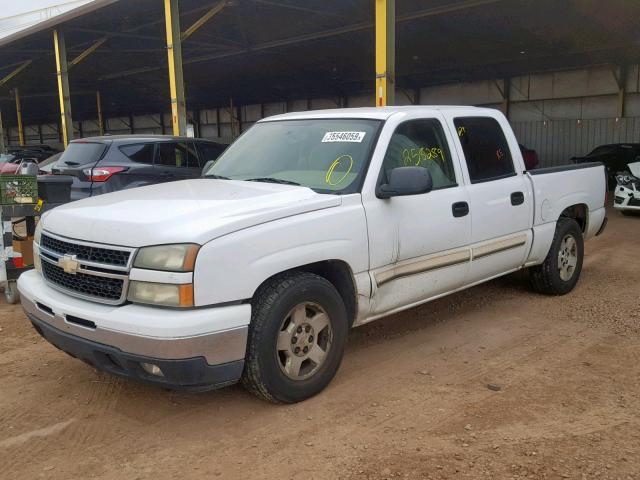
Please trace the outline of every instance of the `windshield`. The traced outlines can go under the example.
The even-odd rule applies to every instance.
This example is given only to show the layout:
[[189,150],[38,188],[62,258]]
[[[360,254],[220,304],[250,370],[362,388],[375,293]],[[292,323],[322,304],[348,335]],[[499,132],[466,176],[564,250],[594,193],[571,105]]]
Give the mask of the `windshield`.
[[313,119],[264,122],[257,124],[230,146],[204,175],[235,180],[250,180],[301,185],[322,193],[351,193],[357,191],[365,173],[376,135],[381,124],[378,120],[342,119]]
[[0,163],[5,163],[12,162],[15,158],[15,156],[10,154],[0,154]]

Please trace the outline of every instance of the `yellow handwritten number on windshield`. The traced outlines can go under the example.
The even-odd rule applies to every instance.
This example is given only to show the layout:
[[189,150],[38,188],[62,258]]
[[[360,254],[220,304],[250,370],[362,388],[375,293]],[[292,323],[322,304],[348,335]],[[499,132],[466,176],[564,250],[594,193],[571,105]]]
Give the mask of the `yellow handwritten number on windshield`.
[[[329,168],[326,174],[325,179],[326,183],[332,186],[336,186],[343,182],[347,177],[351,171],[353,167],[354,162],[352,156],[345,154],[335,159]],[[345,172],[338,178],[333,178],[335,169],[346,164],[347,160],[349,162]]]

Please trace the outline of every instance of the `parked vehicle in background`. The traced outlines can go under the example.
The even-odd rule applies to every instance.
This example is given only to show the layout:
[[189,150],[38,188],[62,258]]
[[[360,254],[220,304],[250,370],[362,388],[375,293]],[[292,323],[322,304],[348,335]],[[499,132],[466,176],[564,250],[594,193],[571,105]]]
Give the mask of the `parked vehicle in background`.
[[4,174],[7,173],[12,174],[16,172],[18,168],[19,164],[19,160],[17,159],[15,155],[5,153],[0,155],[0,174]]
[[64,152],[59,152],[49,157],[45,160],[39,164],[39,169],[41,174],[52,174],[52,170],[55,166],[57,162],[61,157]]
[[204,164],[211,160],[216,160],[226,147],[225,144],[208,140],[156,135],[124,135],[92,137],[72,141],[53,168],[51,173],[73,176],[71,200],[76,200],[110,192],[153,184],[200,177]]
[[48,159],[54,155],[60,155],[61,153],[52,148],[45,145],[37,145],[35,146],[18,147],[14,146],[8,148],[6,154],[0,154],[0,174],[15,174],[19,172],[21,164],[25,162],[31,162],[35,163],[39,166],[43,165]]
[[616,177],[617,184],[614,195],[614,208],[618,209],[624,215],[636,214],[640,213],[640,161],[628,164],[627,169],[617,174]]
[[54,154],[59,153],[59,151],[47,145],[41,144],[35,144],[37,145],[14,146],[7,147],[7,153],[12,154],[19,158],[29,158],[34,159],[38,164]]
[[519,144],[520,151],[521,151],[526,170],[531,170],[536,168],[539,164],[538,155],[536,151],[532,149],[530,149],[523,145]]
[[31,162],[36,163],[36,159],[31,157],[23,158],[14,154],[2,154],[0,157],[0,174],[15,174],[19,172],[20,166],[23,162]]
[[601,162],[606,168],[608,180],[608,186],[611,191],[616,187],[616,173],[627,170],[627,165],[640,160],[640,143],[622,143],[620,144],[614,144],[602,145],[597,147],[584,157],[573,157],[572,159],[575,163],[594,162]]
[[605,174],[602,164],[573,165],[527,171],[515,137],[504,114],[489,108],[416,106],[298,112],[262,119],[230,146],[202,178],[118,192],[57,207],[42,217],[34,238],[36,269],[21,275],[18,285],[25,311],[38,332],[52,344],[101,370],[167,387],[206,390],[242,381],[249,390],[268,401],[287,403],[301,401],[321,391],[338,371],[350,327],[360,325],[526,267],[535,291],[559,296],[572,291],[581,274],[585,241],[605,229]]

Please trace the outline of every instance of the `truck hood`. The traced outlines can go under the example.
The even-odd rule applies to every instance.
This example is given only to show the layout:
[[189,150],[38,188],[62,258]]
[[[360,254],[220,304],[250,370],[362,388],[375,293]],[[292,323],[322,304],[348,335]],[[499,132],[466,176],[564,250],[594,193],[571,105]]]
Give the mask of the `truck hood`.
[[215,238],[252,226],[299,214],[341,205],[341,196],[317,193],[305,187],[254,182],[208,179],[207,178],[166,183],[121,191],[85,199],[58,207],[45,214],[43,221],[44,230],[70,238],[114,245],[134,247],[173,243],[194,243],[203,244]]

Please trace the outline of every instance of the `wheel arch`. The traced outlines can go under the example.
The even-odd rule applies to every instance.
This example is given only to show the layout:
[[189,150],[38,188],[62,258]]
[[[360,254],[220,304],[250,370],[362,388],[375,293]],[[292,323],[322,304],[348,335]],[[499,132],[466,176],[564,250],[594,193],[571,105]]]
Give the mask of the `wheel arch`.
[[589,221],[589,209],[587,205],[583,203],[579,203],[567,207],[562,211],[560,215],[558,220],[561,218],[570,218],[576,220],[581,229],[584,235],[588,231]]
[[348,317],[350,328],[353,324],[356,317],[358,308],[357,301],[357,290],[354,276],[351,268],[348,263],[342,260],[334,259],[310,263],[291,268],[277,273],[264,280],[256,289],[252,296],[253,299],[263,285],[275,277],[290,272],[303,272],[312,273],[324,278],[334,286],[342,298],[344,302]]

